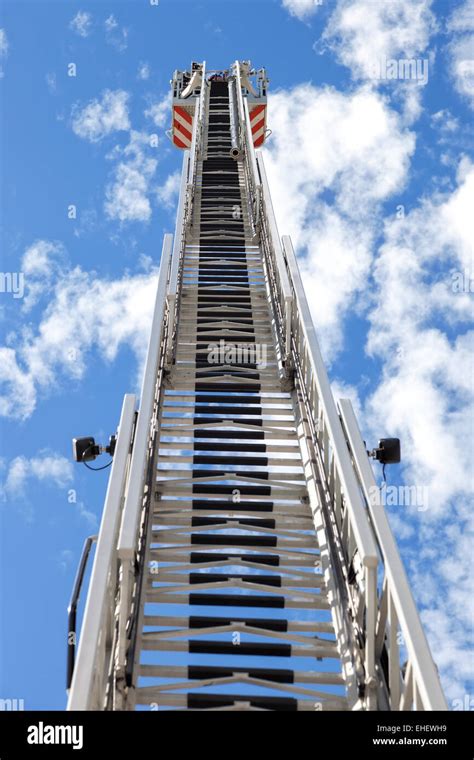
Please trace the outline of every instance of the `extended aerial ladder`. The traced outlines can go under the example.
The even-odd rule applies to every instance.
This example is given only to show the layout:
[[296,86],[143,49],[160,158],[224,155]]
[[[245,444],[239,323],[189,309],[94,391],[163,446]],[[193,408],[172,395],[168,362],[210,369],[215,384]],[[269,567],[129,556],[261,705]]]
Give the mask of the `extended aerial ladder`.
[[[173,709],[240,710],[420,710],[447,709],[440,682],[377,487],[370,461],[350,401],[334,402],[290,238],[278,233],[260,146],[266,138],[266,73],[252,71],[249,62],[235,62],[228,70],[207,72],[204,63],[174,74],[171,139],[184,155],[175,234],[164,237],[150,339],[138,412],[134,395],[125,395],[76,657],[75,614],[86,557],[81,563],[70,613],[68,709],[93,710]],[[78,459],[97,454],[88,438]]]

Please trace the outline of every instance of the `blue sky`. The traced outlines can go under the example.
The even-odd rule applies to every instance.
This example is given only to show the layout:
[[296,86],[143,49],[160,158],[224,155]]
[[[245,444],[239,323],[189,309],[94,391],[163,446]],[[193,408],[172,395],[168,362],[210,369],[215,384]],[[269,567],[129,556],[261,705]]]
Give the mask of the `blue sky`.
[[[172,230],[182,154],[169,143],[169,81],[174,70],[205,59],[209,68],[226,67],[238,57],[266,67],[271,81],[265,158],[281,234],[293,235],[315,321],[337,397],[349,395],[356,404],[367,441],[374,446],[379,435],[400,435],[404,464],[390,472],[391,482],[426,487],[426,505],[390,507],[391,518],[451,705],[457,707],[473,694],[472,618],[472,433],[473,421],[472,298],[473,187],[472,143],[474,3],[442,0],[283,0],[192,2],[173,0],[122,2],[7,2],[0,15],[1,161],[1,272],[24,274],[24,293],[0,292],[0,310],[4,326],[0,347],[0,412],[2,416],[0,514],[1,528],[0,697],[24,699],[26,709],[65,707],[66,608],[83,540],[98,529],[108,472],[94,474],[71,462],[71,437],[91,434],[104,443],[117,426],[123,394],[137,389],[146,345],[163,233]],[[380,78],[390,63],[415,59],[428,80]]]

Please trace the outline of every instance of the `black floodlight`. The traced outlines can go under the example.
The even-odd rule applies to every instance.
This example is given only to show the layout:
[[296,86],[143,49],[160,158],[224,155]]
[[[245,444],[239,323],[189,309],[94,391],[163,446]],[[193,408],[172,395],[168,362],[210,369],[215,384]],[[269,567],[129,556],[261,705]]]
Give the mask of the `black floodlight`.
[[73,457],[76,462],[83,463],[90,469],[104,469],[110,465],[112,460],[103,467],[97,468],[91,468],[86,463],[96,459],[96,457],[105,452],[106,453],[113,457],[116,445],[116,436],[112,434],[109,438],[109,443],[106,447],[97,445],[94,438],[90,436],[88,437],[74,438],[72,442],[73,450]]
[[396,438],[384,438],[379,440],[378,448],[374,449],[369,455],[373,457],[383,465],[390,464],[398,464],[401,460],[401,452],[400,439]]

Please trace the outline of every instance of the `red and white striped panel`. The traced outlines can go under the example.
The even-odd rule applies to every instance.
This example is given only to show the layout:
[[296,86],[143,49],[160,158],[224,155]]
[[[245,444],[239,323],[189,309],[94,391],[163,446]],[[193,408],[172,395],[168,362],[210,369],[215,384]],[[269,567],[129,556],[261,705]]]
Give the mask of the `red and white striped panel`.
[[173,121],[172,132],[174,145],[182,149],[187,149],[191,148],[193,123],[193,117],[187,110],[180,106],[176,105],[173,108]]
[[261,104],[251,108],[249,113],[251,128],[253,139],[254,147],[260,147],[263,143],[265,138],[266,122],[266,104]]

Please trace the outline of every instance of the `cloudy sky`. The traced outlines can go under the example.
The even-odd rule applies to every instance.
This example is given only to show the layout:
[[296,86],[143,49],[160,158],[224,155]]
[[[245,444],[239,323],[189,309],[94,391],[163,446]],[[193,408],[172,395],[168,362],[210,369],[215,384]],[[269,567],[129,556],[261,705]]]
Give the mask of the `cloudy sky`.
[[163,233],[172,231],[182,155],[169,143],[169,80],[174,70],[205,59],[210,68],[226,67],[238,57],[266,67],[271,81],[268,120],[272,133],[264,151],[280,232],[292,235],[336,397],[351,397],[369,446],[385,434],[402,438],[403,464],[389,471],[391,482],[425,489],[422,505],[387,506],[451,707],[468,704],[473,693],[473,523],[472,486],[473,380],[472,339],[474,178],[472,128],[474,101],[474,0],[205,0],[22,2],[6,0],[0,18],[1,160],[1,272],[0,413],[2,417],[0,472],[1,569],[0,652],[0,697],[25,699],[25,707],[61,709],[65,704],[66,607],[83,541],[98,528],[108,474],[93,474],[71,462],[70,438],[89,434],[104,442],[117,426],[123,393],[137,390],[147,341]]

